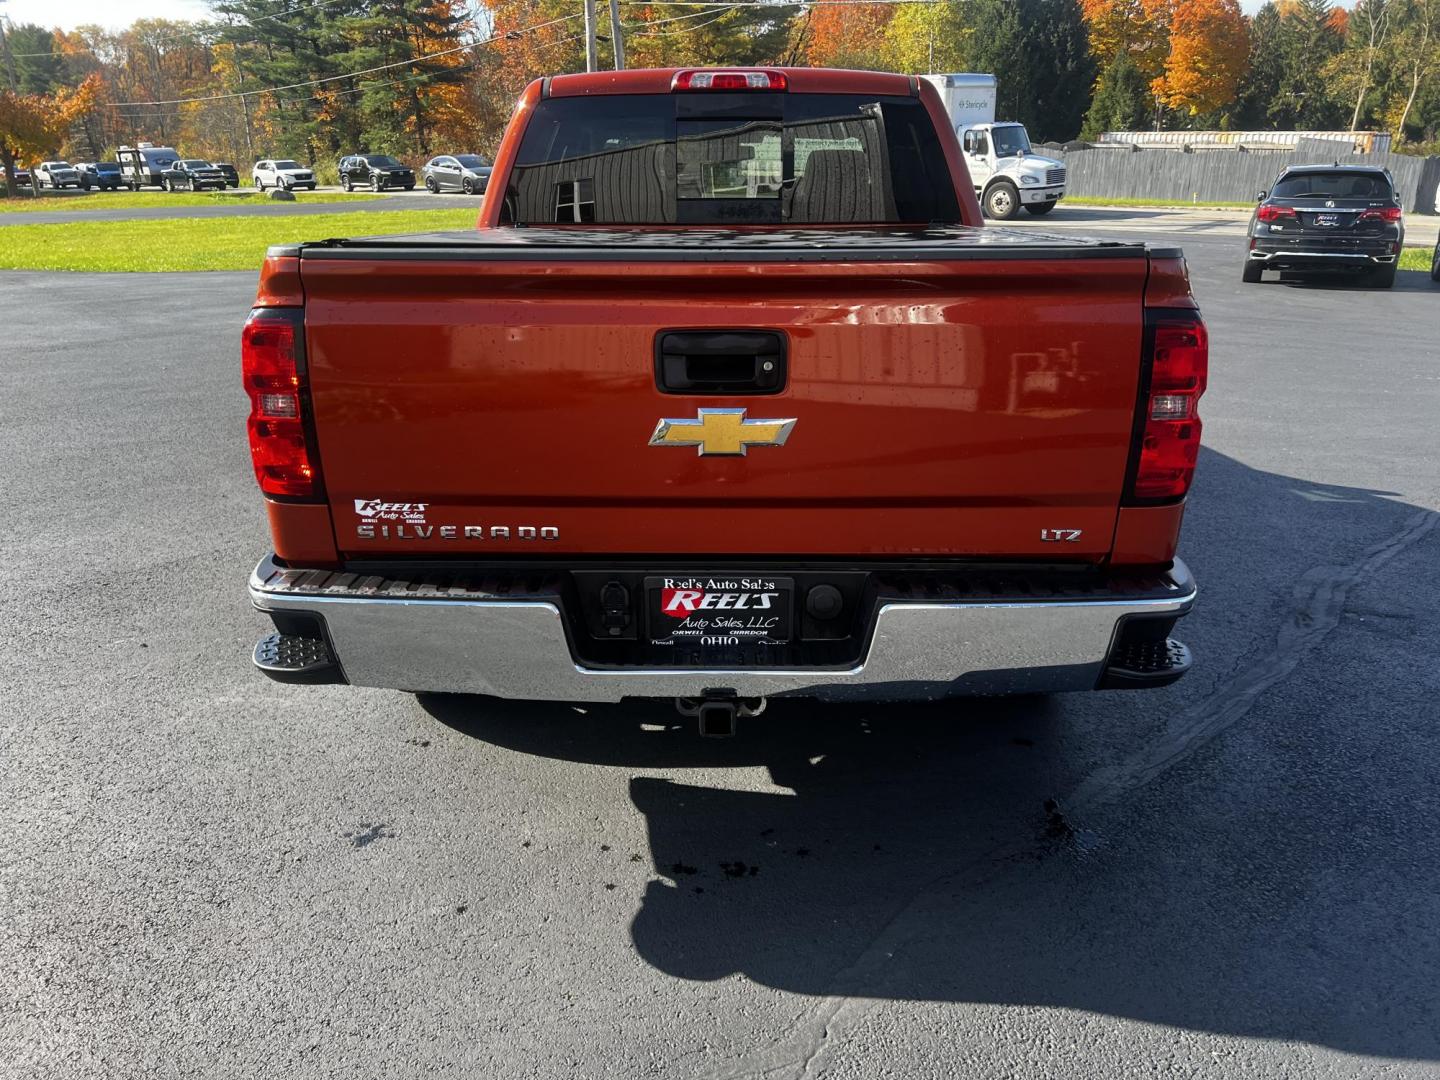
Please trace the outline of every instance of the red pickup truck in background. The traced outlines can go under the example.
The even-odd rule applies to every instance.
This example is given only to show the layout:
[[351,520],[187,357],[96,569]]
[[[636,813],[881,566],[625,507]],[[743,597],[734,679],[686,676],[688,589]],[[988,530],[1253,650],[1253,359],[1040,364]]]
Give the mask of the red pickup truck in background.
[[635,71],[547,78],[526,89],[502,144],[476,231],[332,241],[272,248],[242,341],[251,446],[275,546],[250,577],[251,600],[275,625],[255,650],[255,664],[275,678],[574,702],[672,696],[716,735],[775,695],[884,700],[1164,685],[1189,668],[1189,652],[1169,635],[1196,595],[1175,547],[1198,450],[1208,342],[1179,250],[985,228],[942,104],[928,81],[898,75],[811,69]]

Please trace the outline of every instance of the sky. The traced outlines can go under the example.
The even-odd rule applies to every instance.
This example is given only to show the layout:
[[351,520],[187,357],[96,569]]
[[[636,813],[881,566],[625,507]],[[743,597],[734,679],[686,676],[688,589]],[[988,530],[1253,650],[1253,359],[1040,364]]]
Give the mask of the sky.
[[0,0],[0,15],[15,23],[30,23],[69,30],[81,24],[96,24],[113,29],[121,29],[141,18],[196,19],[208,18],[210,11],[209,6],[201,0]]
[[[94,23],[113,29],[121,29],[140,18],[199,19],[209,16],[209,6],[202,0],[0,0],[0,13],[14,23],[32,23],[69,30],[78,25]],[[1242,9],[1251,14],[1262,5],[1263,0],[1241,0]]]

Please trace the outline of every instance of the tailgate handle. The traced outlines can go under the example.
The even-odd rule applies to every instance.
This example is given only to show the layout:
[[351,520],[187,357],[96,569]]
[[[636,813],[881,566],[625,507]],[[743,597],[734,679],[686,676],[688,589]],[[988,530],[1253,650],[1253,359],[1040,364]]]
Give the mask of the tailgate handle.
[[774,331],[726,330],[660,332],[656,337],[655,369],[658,388],[664,393],[683,394],[773,394],[785,389],[787,374],[787,340],[784,334]]

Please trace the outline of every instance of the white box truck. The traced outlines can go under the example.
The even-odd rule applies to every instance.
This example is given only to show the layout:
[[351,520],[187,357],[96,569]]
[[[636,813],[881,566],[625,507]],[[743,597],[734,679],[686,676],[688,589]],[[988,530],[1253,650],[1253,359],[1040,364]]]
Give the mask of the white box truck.
[[960,145],[981,205],[987,217],[1006,220],[1016,217],[1022,207],[1033,215],[1047,214],[1065,194],[1066,169],[1062,161],[1034,154],[1024,124],[995,121],[997,79],[993,74],[958,73],[921,76],[937,87]]

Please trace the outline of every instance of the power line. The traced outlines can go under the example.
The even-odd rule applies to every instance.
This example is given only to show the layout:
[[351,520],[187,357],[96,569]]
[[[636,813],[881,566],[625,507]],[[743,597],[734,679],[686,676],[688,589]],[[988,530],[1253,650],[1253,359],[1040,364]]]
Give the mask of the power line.
[[707,11],[699,14],[711,16],[706,21],[692,24],[688,26],[653,32],[636,33],[632,36],[639,38],[652,38],[684,35],[709,26],[732,14],[734,9],[728,9],[716,14]]
[[717,10],[722,10],[728,12],[729,8],[724,3],[717,5],[712,3],[706,6],[709,10],[692,11],[686,14],[671,16],[665,18],[631,23],[624,23],[623,26],[627,28],[633,28],[653,26],[671,22],[689,19],[702,18],[707,15],[712,14]]
[[739,0],[718,4],[713,0],[616,0],[620,4],[650,7],[657,6],[680,7],[709,7],[748,8],[760,10],[776,10],[788,7],[905,5],[932,5],[942,3],[947,0],[794,0],[790,2],[771,3],[754,0]]
[[[267,32],[250,21],[242,20],[237,22],[186,20],[185,25],[193,26],[202,30],[214,30],[222,33],[223,39],[217,42],[206,42],[211,47],[217,44],[233,45],[263,42],[264,37],[244,38],[229,36],[226,31],[250,29],[262,35]],[[271,14],[258,14],[257,18],[276,22],[290,30],[297,31],[312,29],[312,27],[298,27],[285,21],[289,16],[332,6],[336,4],[354,0],[320,0],[320,2],[289,9]],[[14,58],[65,57],[79,57],[84,54],[68,53],[52,49],[44,52],[20,53],[11,54]],[[478,40],[476,45],[486,43]],[[481,13],[473,12],[472,17]],[[227,12],[222,15],[234,15]]]
[[[408,76],[396,76],[372,80],[354,88],[332,92],[331,97],[341,97],[361,93],[380,85],[391,85],[439,78],[449,72],[424,72]],[[122,119],[131,122],[138,120],[174,117],[173,110],[138,113],[128,110]],[[583,33],[540,44],[536,49],[546,49],[583,40]],[[284,105],[292,105],[307,101],[320,100],[320,95],[314,94],[304,97],[283,98],[276,94],[277,101]],[[202,101],[208,99],[198,98],[186,101]],[[512,31],[509,33],[522,33],[526,31]]]
[[[934,5],[948,0],[794,0],[790,2],[767,2],[763,0],[728,0],[718,3],[713,0],[615,0],[619,5],[652,7],[656,6],[736,9],[745,8],[764,9],[792,7],[902,5]],[[258,17],[283,23],[284,17],[305,11],[330,6],[343,0],[323,0],[316,4]],[[47,52],[11,53],[12,58],[64,57],[77,55],[52,50]],[[252,29],[260,33],[265,32],[250,22],[228,23],[194,24],[201,26],[209,25],[221,29]],[[262,39],[230,39],[220,42],[226,44],[244,44]],[[664,19],[638,24],[625,23],[626,28],[633,25],[655,25],[672,19]],[[474,42],[475,46],[492,43],[493,37]],[[140,102],[134,104],[160,104],[169,102]],[[676,20],[695,16],[672,16]]]
[[[318,9],[332,6],[347,0],[320,0],[320,2],[278,12],[271,14],[259,14],[259,18],[280,22],[282,17],[300,13],[305,11]],[[240,22],[240,26],[246,26],[259,30],[249,20]]]
[[518,30],[506,31],[486,39],[417,57],[333,76],[256,90],[174,99],[103,103],[108,107],[115,108],[150,105],[177,105],[244,98],[282,91],[320,85],[404,66],[420,63],[480,47],[519,34],[528,33],[562,23],[578,17],[580,13],[576,13]]

